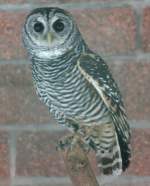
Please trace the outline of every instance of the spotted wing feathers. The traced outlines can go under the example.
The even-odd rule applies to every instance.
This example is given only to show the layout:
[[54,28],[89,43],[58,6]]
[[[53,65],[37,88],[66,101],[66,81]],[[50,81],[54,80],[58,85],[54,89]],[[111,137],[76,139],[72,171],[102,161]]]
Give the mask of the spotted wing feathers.
[[[131,152],[130,147],[130,130],[125,112],[124,106],[122,101],[120,92],[118,88],[109,71],[107,64],[98,56],[92,53],[90,54],[82,54],[78,62],[78,67],[85,78],[88,82],[92,84],[99,94],[107,107],[109,109],[111,117],[112,117],[112,122],[114,126],[115,134],[114,133],[115,139],[114,148],[113,150],[118,148],[118,163],[119,163],[120,162],[120,158],[119,153],[121,156],[121,160],[122,168],[123,172],[128,166],[130,161]],[[107,165],[103,165],[105,161],[101,161],[101,165],[104,167],[110,167]],[[114,153],[110,154],[110,158]],[[119,164],[118,164],[118,171],[120,166]],[[115,157],[114,160],[112,161],[115,161]],[[114,164],[113,162],[110,163]]]

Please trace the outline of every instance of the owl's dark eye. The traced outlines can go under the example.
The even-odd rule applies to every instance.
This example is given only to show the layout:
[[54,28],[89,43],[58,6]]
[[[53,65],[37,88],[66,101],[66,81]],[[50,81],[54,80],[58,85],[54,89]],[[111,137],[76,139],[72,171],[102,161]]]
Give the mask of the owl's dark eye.
[[53,29],[57,32],[62,32],[63,31],[65,26],[61,19],[59,19],[53,23]]
[[34,25],[34,31],[38,33],[42,33],[44,30],[44,25],[40,22],[36,22]]

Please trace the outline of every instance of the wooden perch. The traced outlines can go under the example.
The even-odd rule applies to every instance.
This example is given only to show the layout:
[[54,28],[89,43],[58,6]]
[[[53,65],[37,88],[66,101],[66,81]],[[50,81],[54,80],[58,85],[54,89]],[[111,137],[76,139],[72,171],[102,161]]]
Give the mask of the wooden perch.
[[62,150],[62,152],[65,164],[69,175],[71,179],[74,186],[99,186],[99,185],[93,172],[91,167],[87,156],[85,151],[82,148],[82,144],[81,140],[78,140],[78,144],[77,142],[72,149],[68,149]]

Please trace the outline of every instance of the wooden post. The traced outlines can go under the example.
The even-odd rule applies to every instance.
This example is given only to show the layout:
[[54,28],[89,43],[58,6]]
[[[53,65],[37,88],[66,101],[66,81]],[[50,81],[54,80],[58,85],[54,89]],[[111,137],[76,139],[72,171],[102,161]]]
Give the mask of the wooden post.
[[91,167],[87,156],[85,151],[82,148],[82,143],[79,139],[78,141],[79,142],[75,144],[72,149],[67,149],[61,150],[63,155],[64,161],[69,175],[74,186],[99,186],[99,185],[93,172]]

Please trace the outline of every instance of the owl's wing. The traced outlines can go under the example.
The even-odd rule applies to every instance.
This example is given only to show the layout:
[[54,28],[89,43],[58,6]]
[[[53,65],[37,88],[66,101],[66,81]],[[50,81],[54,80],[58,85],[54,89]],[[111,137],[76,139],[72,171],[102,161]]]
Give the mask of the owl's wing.
[[130,156],[130,149],[129,145],[130,141],[130,130],[125,112],[124,106],[122,101],[120,92],[117,85],[112,77],[112,76],[109,71],[107,64],[97,55],[92,53],[93,54],[88,53],[90,54],[83,54],[81,55],[79,60],[78,61],[78,67],[81,72],[85,78],[89,83],[93,85],[93,86],[99,94],[107,107],[109,109],[118,138],[122,156],[123,164],[123,170],[124,170],[128,167]]

